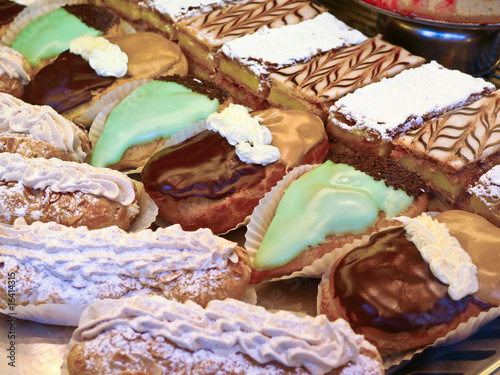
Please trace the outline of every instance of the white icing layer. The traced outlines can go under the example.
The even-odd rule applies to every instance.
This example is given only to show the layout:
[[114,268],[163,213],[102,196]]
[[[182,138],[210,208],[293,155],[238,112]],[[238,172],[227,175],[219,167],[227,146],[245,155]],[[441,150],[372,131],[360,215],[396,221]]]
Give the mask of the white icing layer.
[[57,159],[31,158],[26,158],[18,154],[0,153],[0,180],[7,182],[19,182],[28,187],[42,190],[48,188],[55,192],[71,192],[80,191],[86,194],[105,197],[110,200],[118,202],[125,206],[133,204],[136,199],[136,191],[131,179],[122,173],[106,168],[97,168],[85,163],[69,162]]
[[236,149],[236,153],[241,160],[247,163],[252,163],[266,165],[278,160],[281,156],[278,148],[270,145],[272,138],[271,133],[267,127],[260,125],[258,118],[252,117],[244,106],[232,103],[220,113],[215,113],[209,116],[206,121],[207,129],[218,132],[228,140],[229,144],[233,145]]
[[472,187],[468,189],[469,193],[477,195],[487,206],[491,205],[490,199],[496,201],[500,200],[500,165],[496,165],[491,169],[480,177],[479,181]]
[[[391,132],[397,129],[406,132],[411,127],[421,126],[423,122],[422,117],[430,113],[438,114],[450,107],[455,108],[464,103],[471,95],[483,92],[486,88],[494,90],[495,86],[481,78],[477,78],[459,71],[444,68],[435,61],[416,68],[406,70],[391,78],[385,78],[379,82],[373,83],[357,90],[336,101],[330,109],[330,120],[336,125],[347,130],[353,130],[361,128],[368,128],[374,131],[384,139],[392,140]],[[355,125],[350,126],[334,118],[332,112],[339,112]],[[410,118],[411,122],[402,127]]]
[[430,269],[435,277],[445,284],[449,285],[448,293],[452,299],[457,300],[474,293],[479,289],[479,283],[477,275],[477,267],[473,264],[469,255],[461,246],[459,242],[455,237],[451,236],[445,224],[433,219],[426,214],[422,214],[416,218],[400,217],[396,218],[404,223],[406,231],[426,262],[430,265]]
[[99,76],[108,76],[121,77],[125,75],[127,71],[128,57],[124,52],[122,52],[119,46],[111,43],[106,39],[102,37],[93,37],[86,35],[75,39],[70,42],[70,52],[72,53],[81,55],[96,72]]
[[303,366],[312,374],[323,374],[357,359],[363,337],[354,333],[347,322],[340,319],[332,323],[324,315],[312,316],[299,316],[290,312],[282,311],[271,313],[261,307],[230,299],[222,301],[211,301],[205,309],[190,301],[183,304],[165,299],[137,297],[118,300],[100,301],[85,310],[80,321],[80,327],[74,332],[73,340],[79,342],[93,339],[102,332],[117,327],[129,327],[138,332],[166,338],[182,348],[193,351],[208,350],[224,356],[240,352],[263,364],[275,361],[286,366],[295,367]]
[[[90,231],[85,227],[74,228],[52,223],[36,222],[28,226],[22,218],[16,220],[13,226],[0,223],[0,261],[6,264],[8,268],[15,268],[15,264],[36,269],[36,274],[31,278],[40,278],[42,274],[51,279],[58,279],[56,283],[69,281],[68,287],[93,290],[90,284],[109,277],[109,287],[112,287],[112,279],[118,279],[122,276],[139,279],[144,278],[154,279],[167,272],[188,270],[193,271],[215,269],[225,269],[229,261],[238,262],[238,257],[234,250],[236,244],[214,235],[208,228],[190,232],[183,231],[178,224],[165,228],[128,233],[115,226]],[[63,290],[57,293],[69,300],[82,302],[75,297]],[[92,299],[87,296],[86,302]]]
[[320,53],[354,44],[358,44],[368,39],[360,32],[351,28],[336,18],[331,13],[325,12],[312,19],[295,24],[272,29],[264,28],[253,34],[247,35],[224,44],[221,49],[223,53],[233,59],[238,60],[258,75],[268,73],[268,67],[279,68],[291,65],[297,62],[306,60]]
[[69,152],[75,160],[83,162],[86,156],[77,133],[77,125],[60,115],[52,108],[48,106],[37,106],[29,104],[6,93],[0,93],[0,132],[7,132],[30,134],[34,139],[44,141],[49,143],[61,150]]
[[240,0],[236,1],[220,0],[174,0],[176,1],[168,0],[151,0],[146,3],[159,11],[168,15],[176,22],[182,18],[193,17],[205,13],[214,9],[218,6],[222,6],[229,3],[240,3],[244,1]]
[[0,75],[4,74],[11,79],[16,79],[20,80],[22,84],[26,84],[30,81],[30,77],[24,68],[24,60],[22,54],[13,49],[6,46],[0,46]]

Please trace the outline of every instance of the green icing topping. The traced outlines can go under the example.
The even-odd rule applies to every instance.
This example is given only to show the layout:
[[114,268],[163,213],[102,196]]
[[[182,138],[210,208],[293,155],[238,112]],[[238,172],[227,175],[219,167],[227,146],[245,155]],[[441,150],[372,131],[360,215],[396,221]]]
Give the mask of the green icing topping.
[[218,111],[219,103],[217,99],[210,99],[206,96],[195,92],[177,83],[161,81],[151,81],[139,87],[115,106],[108,116],[103,131],[96,144],[92,154],[91,165],[98,167],[106,167],[119,161],[126,150],[130,147],[148,143],[160,138],[168,138],[192,124],[205,119],[211,114]]
[[288,187],[279,204],[274,217],[263,239],[253,264],[256,269],[268,269],[281,266],[289,262],[310,246],[315,246],[325,241],[328,235],[340,235],[350,233],[356,234],[363,233],[373,225],[377,219],[379,211],[384,211],[388,217],[394,217],[408,208],[413,201],[413,197],[408,196],[405,192],[385,185],[384,181],[377,181],[372,177],[345,164],[335,164],[328,160],[322,165],[310,171],[295,181]]
[[25,26],[12,42],[10,47],[23,54],[34,68],[39,65],[42,59],[54,57],[69,49],[70,41],[78,37],[85,35],[96,37],[102,34],[102,32],[88,26],[77,17],[62,8],[58,9],[38,17]]

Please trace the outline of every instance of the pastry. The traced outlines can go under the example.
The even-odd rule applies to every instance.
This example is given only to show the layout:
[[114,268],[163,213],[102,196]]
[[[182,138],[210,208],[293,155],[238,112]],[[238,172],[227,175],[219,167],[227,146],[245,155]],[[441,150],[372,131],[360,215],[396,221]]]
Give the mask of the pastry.
[[500,9],[497,2],[493,0],[477,0],[473,2],[466,0],[427,0],[419,1],[397,0],[392,1],[382,0],[362,0],[368,3],[389,11],[398,13],[405,16],[423,18],[438,21],[443,21],[455,23],[472,23],[487,24],[500,22]]
[[269,75],[276,70],[308,61],[317,56],[333,50],[338,50],[348,46],[361,43],[367,39],[360,31],[351,28],[326,11],[311,19],[294,24],[271,29],[265,28],[253,34],[249,34],[223,44],[216,57],[219,61],[218,72],[216,78],[219,83],[228,89],[233,98],[255,109],[264,107],[270,90]]
[[102,131],[94,146],[91,160],[91,164],[98,167],[107,167],[119,170],[142,167],[151,156],[163,146],[170,136],[207,117],[225,106],[229,99],[227,93],[215,84],[191,77],[162,77],[144,84],[133,91],[114,106],[105,119]]
[[90,151],[90,143],[87,132],[79,125],[61,116],[50,107],[46,106],[34,106],[5,93],[0,93],[0,152],[18,153],[26,157],[32,157],[56,158],[68,161],[83,162]]
[[234,40],[245,35],[254,33],[261,29],[267,28],[274,28],[298,23],[305,20],[310,19],[327,10],[326,8],[311,1],[303,0],[256,0],[226,8],[219,9],[200,15],[182,19],[177,23],[179,44],[185,53],[190,65],[190,72],[204,78],[210,78],[215,74],[218,64],[216,53],[224,43]]
[[[19,24],[26,22],[24,26],[12,24],[2,41],[25,56],[35,71],[69,48],[70,41],[80,36],[87,35],[94,37],[99,36],[111,36],[122,35],[124,32],[120,26],[120,19],[111,12],[101,7],[86,3],[78,4],[68,5],[53,4],[46,7],[41,7],[40,15],[32,19],[19,20]],[[9,34],[10,29],[15,30]]]
[[425,62],[423,58],[412,54],[400,47],[391,44],[383,40],[379,35],[358,44],[338,50],[329,51],[304,63],[277,70],[269,75],[271,88],[267,100],[270,104],[282,108],[295,108],[311,111],[320,117],[326,123],[329,110],[336,100],[358,88],[362,87],[386,77],[391,77],[406,69],[416,67]]
[[62,161],[58,159],[26,158],[18,154],[0,153],[0,222],[12,224],[16,218],[23,217],[29,223],[36,221],[48,222],[53,221],[68,226],[87,226],[90,230],[115,225],[126,230],[139,211],[137,203],[137,192],[134,183],[126,176],[119,172],[103,168],[96,168],[84,163]]
[[21,54],[13,49],[6,46],[0,46],[0,93],[7,93],[21,99],[25,89],[25,86],[29,83],[31,75],[31,66],[25,57]]
[[265,280],[289,275],[296,271],[300,271],[325,255],[381,229],[398,223],[393,217],[403,214],[412,217],[424,212],[427,206],[426,187],[419,177],[387,159],[381,158],[368,159],[360,154],[335,155],[335,163],[330,160],[302,175],[287,187],[282,197],[276,196],[278,202],[276,210],[266,211],[265,216],[269,217],[269,223],[262,223],[260,227],[264,234],[253,260],[251,282],[257,284]]
[[158,34],[147,32],[140,32],[102,39],[102,37],[92,38],[88,36],[70,41],[70,49],[60,54],[55,60],[38,71],[26,88],[23,99],[29,103],[41,105],[49,105],[66,117],[72,119],[77,119],[106,94],[120,86],[129,82],[176,74],[184,77],[188,71],[187,61],[179,46]]
[[147,30],[162,34],[173,41],[177,41],[177,23],[182,19],[201,15],[217,9],[225,9],[231,6],[247,2],[249,0],[196,0],[166,1],[144,0],[140,1],[118,0],[93,0],[98,5],[105,6],[133,25],[138,30]]
[[[401,218],[405,225],[372,234],[368,243],[352,250],[334,264],[322,285],[320,311],[333,320],[343,318],[349,321],[354,330],[376,346],[383,356],[429,345],[462,323],[493,306],[498,306],[500,294],[497,251],[499,243],[499,229],[479,216],[459,211],[446,211],[434,220],[424,214],[416,219]],[[475,236],[468,235],[471,229],[475,230]],[[453,223],[448,229],[448,221]]]
[[426,182],[433,192],[449,203],[453,204],[457,203],[468,187],[474,185],[482,174],[486,172],[493,166],[500,163],[500,91],[496,91],[491,95],[466,106],[447,113],[440,118],[427,123],[419,129],[410,132],[394,142],[396,147],[391,156],[399,162],[420,175]]
[[303,111],[270,109],[265,111],[249,113],[243,106],[232,104],[220,114],[211,115],[207,120],[207,129],[181,143],[162,149],[148,161],[141,174],[145,189],[159,207],[159,213],[167,222],[180,224],[186,230],[193,230],[202,227],[210,228],[214,233],[224,233],[243,223],[263,196],[290,170],[298,165],[322,162],[326,156],[328,148],[328,142],[322,121],[318,117]]
[[481,78],[477,78],[455,70],[447,69],[433,61],[419,67],[405,70],[394,77],[385,79],[358,89],[336,101],[330,109],[327,126],[327,131],[330,136],[339,140],[356,150],[381,155],[388,156],[392,150],[394,141],[410,131],[419,128],[427,121],[437,117],[452,109],[469,104],[494,91],[495,86]]
[[90,306],[83,314],[79,326],[73,335],[64,367],[68,369],[69,374],[121,374],[125,371],[134,373],[219,374],[317,374],[356,374],[375,375],[384,373],[378,352],[359,335],[355,335],[345,321],[330,322],[323,316],[300,316],[284,311],[269,312],[262,307],[250,305],[233,299],[222,301],[211,301],[205,309],[189,301],[184,304],[157,298],[136,297],[127,299],[103,301]]
[[234,243],[213,235],[207,228],[192,232],[186,232],[174,225],[167,228],[150,229],[129,233],[115,226],[92,230],[85,227],[73,228],[54,223],[33,222],[30,226],[20,217],[12,226],[0,224],[0,280],[0,309],[9,306],[7,282],[7,275],[15,272],[17,285],[15,306],[51,304],[86,305],[107,298],[117,299],[137,295],[156,295],[182,302],[191,300],[203,306],[213,299],[242,298],[246,292],[250,271],[248,256],[245,251]]
[[0,38],[3,36],[16,16],[26,8],[26,4],[30,1],[25,2],[19,1],[20,2],[9,0],[0,0]]

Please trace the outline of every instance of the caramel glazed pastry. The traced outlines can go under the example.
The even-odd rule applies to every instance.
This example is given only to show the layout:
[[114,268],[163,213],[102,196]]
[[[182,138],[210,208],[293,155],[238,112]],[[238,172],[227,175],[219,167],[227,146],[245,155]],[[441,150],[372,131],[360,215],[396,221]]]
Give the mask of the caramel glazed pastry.
[[206,129],[181,143],[163,149],[153,156],[146,164],[141,174],[145,189],[158,206],[160,215],[170,223],[179,223],[186,231],[204,227],[209,228],[215,233],[224,233],[243,223],[267,192],[290,170],[299,165],[322,162],[327,155],[328,141],[323,123],[318,117],[305,111],[269,109],[264,111],[250,112],[243,106],[231,104],[220,113],[215,113],[209,116],[206,122]]
[[367,244],[354,249],[334,264],[321,293],[320,312],[325,314],[331,319],[343,318],[349,321],[354,330],[376,346],[383,356],[432,344],[437,338],[442,337],[462,323],[484,311],[500,305],[500,257],[497,252],[500,245],[500,229],[478,215],[459,210],[450,210],[438,215],[435,220],[424,214],[414,219],[400,217],[405,226],[379,232],[371,236]]
[[132,180],[122,173],[105,168],[96,168],[84,163],[64,161],[53,158],[49,159],[41,158],[26,158],[18,154],[0,153],[0,222],[12,224],[16,218],[23,217],[29,223],[36,221],[48,222],[52,221],[69,226],[87,226],[90,230],[115,225],[123,229],[127,229],[134,218],[139,212],[139,207],[137,203],[138,195],[136,188]]
[[285,311],[270,312],[261,307],[248,304],[232,299],[212,301],[204,308],[190,301],[185,303],[152,297],[135,297],[116,300],[106,300],[93,304],[85,310],[69,344],[68,353],[63,364],[63,373],[83,375],[146,374],[169,374],[238,375],[249,374],[256,375],[301,374],[305,375],[340,374],[375,375],[384,373],[379,354],[361,335],[356,335],[344,320],[331,322],[324,316],[301,316]]
[[87,132],[79,125],[65,118],[48,106],[34,106],[6,93],[0,93],[0,152],[18,153],[26,157],[32,157],[56,158],[67,161],[83,162],[90,151],[90,143]]
[[31,74],[31,67],[27,59],[20,53],[9,47],[0,45],[0,93],[7,93],[19,98],[24,94],[25,86],[29,83]]
[[[79,305],[92,303],[105,298],[119,298],[137,295],[156,295],[180,301],[191,300],[203,306],[213,299],[242,298],[246,291],[250,272],[248,256],[245,251],[235,243],[214,235],[207,229],[187,233],[175,225],[153,231],[149,229],[129,233],[115,226],[93,230],[84,227],[72,228],[53,223],[36,222],[28,226],[23,218],[18,218],[12,226],[0,223],[0,308],[8,308],[7,274],[16,273],[16,305],[66,304]],[[75,326],[78,320],[76,316],[73,320]]]

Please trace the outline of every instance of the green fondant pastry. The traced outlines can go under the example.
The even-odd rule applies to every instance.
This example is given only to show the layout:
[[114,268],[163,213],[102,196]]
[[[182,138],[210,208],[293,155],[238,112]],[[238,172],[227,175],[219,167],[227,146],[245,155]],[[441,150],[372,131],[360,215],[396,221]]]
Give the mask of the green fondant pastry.
[[139,87],[115,106],[108,116],[103,131],[96,144],[92,154],[91,165],[98,167],[106,167],[116,163],[121,159],[125,151],[130,147],[148,143],[160,138],[169,138],[174,134],[194,123],[205,119],[211,114],[218,111],[219,103],[218,99],[210,99],[206,96],[195,92],[175,82],[151,81]]
[[274,217],[263,239],[253,264],[255,269],[269,269],[285,265],[310,246],[315,246],[325,241],[327,235],[341,235],[349,233],[363,233],[373,225],[377,219],[379,211],[384,211],[388,217],[394,217],[408,208],[414,200],[403,191],[394,189],[385,185],[384,181],[377,181],[370,176],[350,166],[327,161],[322,165],[310,171],[295,181],[288,187],[279,204]]
[[25,26],[12,42],[10,47],[16,50],[24,55],[33,67],[39,66],[42,59],[54,57],[69,49],[70,41],[78,37],[85,35],[96,37],[102,34],[102,32],[88,26],[77,17],[62,8],[58,9],[38,17]]

